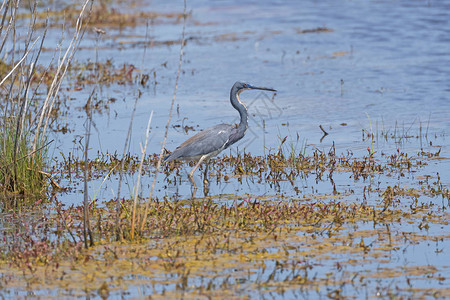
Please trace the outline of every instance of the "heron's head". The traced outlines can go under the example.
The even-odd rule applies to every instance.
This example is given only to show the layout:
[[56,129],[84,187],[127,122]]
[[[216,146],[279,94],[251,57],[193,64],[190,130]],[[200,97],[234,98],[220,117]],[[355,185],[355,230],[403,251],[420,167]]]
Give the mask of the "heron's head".
[[263,87],[259,87],[253,86],[249,84],[244,82],[239,81],[234,84],[232,89],[233,89],[238,93],[242,92],[241,91],[254,89],[271,91],[276,92],[276,90],[269,88]]

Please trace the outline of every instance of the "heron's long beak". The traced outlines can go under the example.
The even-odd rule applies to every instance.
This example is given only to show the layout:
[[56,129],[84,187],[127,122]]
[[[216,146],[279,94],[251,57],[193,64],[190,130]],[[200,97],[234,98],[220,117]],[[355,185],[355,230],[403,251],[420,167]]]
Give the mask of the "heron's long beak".
[[269,88],[261,87],[250,86],[251,89],[265,90],[270,91],[276,92],[276,90],[274,89]]

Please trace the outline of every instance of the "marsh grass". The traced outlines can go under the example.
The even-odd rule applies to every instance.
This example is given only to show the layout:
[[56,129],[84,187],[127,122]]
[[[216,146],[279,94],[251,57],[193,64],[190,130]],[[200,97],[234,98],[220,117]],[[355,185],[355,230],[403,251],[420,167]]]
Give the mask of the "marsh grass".
[[[34,24],[36,17],[36,2],[30,8],[31,17],[28,24],[28,33],[24,37],[16,31],[16,16],[19,8],[19,1],[4,1],[1,7],[1,25],[2,41],[0,49],[0,53],[3,57],[1,68],[2,79],[0,83],[1,89],[1,96],[4,100],[2,107],[2,118],[0,128],[0,190],[6,195],[22,195],[27,196],[41,194],[47,183],[43,171],[46,165],[46,150],[38,147],[45,142],[44,136],[36,145],[36,149],[32,147],[33,134],[30,129],[33,125],[30,121],[32,112],[36,110],[34,106],[30,109],[31,96],[34,96],[31,83],[35,74],[36,68],[46,31],[41,35],[36,34]],[[5,197],[2,199],[11,199],[11,197]]]
[[[39,64],[39,59],[43,49],[49,21],[48,14],[44,21],[43,29],[36,24],[38,17],[38,1],[33,1],[27,6],[22,6],[20,1],[12,0],[4,0],[0,9],[0,32],[1,36],[0,49],[0,72],[1,76],[0,89],[0,96],[2,100],[0,126],[0,190],[3,194],[24,195],[24,199],[32,199],[28,196],[42,194],[48,185],[48,179],[54,183],[51,174],[45,172],[49,160],[46,141],[50,122],[56,117],[55,110],[55,103],[59,96],[59,91],[69,65],[83,35],[85,17],[89,9],[90,0],[85,0],[78,17],[73,36],[65,52],[54,64],[52,58],[47,68]],[[19,12],[24,10],[29,10],[29,17],[26,22],[17,22]],[[50,77],[51,81],[46,90],[40,83],[47,83]],[[55,52],[62,54],[61,44],[56,47]],[[56,67],[54,73],[50,67],[53,63]],[[2,199],[10,199],[10,196]]]
[[15,147],[16,141],[16,122],[5,122],[0,128],[0,159],[1,163],[0,179],[2,192],[8,194],[8,193],[24,195],[35,195],[43,193],[48,184],[42,171],[46,169],[47,163],[47,150],[44,148],[36,152],[32,156],[31,143],[32,139],[26,132],[17,138],[17,148]]
[[437,138],[438,134],[437,132],[433,134],[430,131],[431,113],[426,121],[422,121],[420,117],[415,118],[412,122],[403,122],[395,121],[393,126],[386,125],[383,118],[380,123],[378,120],[374,123],[371,121],[370,116],[366,114],[368,121],[369,129],[362,128],[362,141],[370,141],[370,147],[372,154],[374,151],[374,142],[379,144],[383,142],[388,143],[392,141],[398,145],[403,145],[415,140],[419,140],[421,148],[425,146],[434,138]]

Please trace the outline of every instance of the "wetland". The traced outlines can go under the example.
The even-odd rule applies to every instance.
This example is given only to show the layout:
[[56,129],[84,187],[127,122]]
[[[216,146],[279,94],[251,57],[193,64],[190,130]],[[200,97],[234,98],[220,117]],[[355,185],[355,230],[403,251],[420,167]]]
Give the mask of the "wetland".
[[[4,0],[2,6],[0,74],[2,152],[0,222],[0,295],[4,298],[180,298],[186,299],[436,298],[450,298],[449,229],[450,146],[448,136],[450,125],[450,54],[449,4],[436,2],[403,2],[307,1],[303,2],[239,1],[138,1],[131,5],[122,1],[46,2],[28,3]],[[239,115],[229,103],[229,89],[238,80],[276,89],[278,93],[246,92],[239,97],[249,110],[249,128],[244,138],[209,162],[208,190],[200,189],[194,194],[188,175],[194,163],[161,163],[161,157],[201,130],[220,123],[239,123]],[[193,176],[198,186],[203,186],[203,164]]]

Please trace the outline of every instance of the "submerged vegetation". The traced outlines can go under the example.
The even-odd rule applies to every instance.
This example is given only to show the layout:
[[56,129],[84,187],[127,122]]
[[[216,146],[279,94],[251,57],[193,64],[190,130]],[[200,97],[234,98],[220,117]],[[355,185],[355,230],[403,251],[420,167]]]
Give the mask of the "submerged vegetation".
[[[83,249],[83,209],[79,206],[66,207],[55,198],[52,206],[29,212],[37,215],[26,227],[17,222],[13,230],[5,231],[3,237],[8,242],[1,247],[3,257],[1,264],[9,266],[3,272],[2,287],[14,286],[20,278],[26,278],[29,289],[56,291],[58,296],[81,295],[128,295],[127,286],[137,284],[156,297],[236,297],[244,291],[249,295],[282,296],[309,296],[326,294],[333,298],[354,295],[349,290],[387,297],[408,295],[418,297],[449,297],[450,290],[443,285],[439,288],[427,288],[428,285],[439,286],[447,280],[444,268],[414,261],[414,247],[427,244],[439,253],[449,236],[445,229],[448,224],[447,204],[440,207],[432,201],[419,201],[423,197],[436,197],[436,189],[441,188],[439,196],[449,201],[448,188],[439,183],[428,183],[418,187],[405,188],[399,185],[380,189],[367,189],[366,193],[378,193],[380,201],[376,203],[344,201],[346,195],[326,195],[304,194],[300,197],[284,196],[280,194],[261,196],[218,195],[188,200],[178,199],[177,195],[151,201],[144,229],[136,240],[130,243],[132,200],[121,200],[121,241],[116,243],[115,216],[115,200],[107,201],[103,207],[91,202],[92,232],[97,245],[87,250]],[[289,174],[293,168],[289,160],[280,157],[272,158],[272,167],[260,173],[252,171],[255,158],[247,154],[241,157],[226,157],[215,161],[214,177],[222,175],[278,182],[280,177],[270,178],[267,174]],[[373,162],[373,167],[366,169],[364,161],[355,159],[349,168],[336,161],[335,170],[353,176],[359,174],[358,180],[373,178],[385,170],[389,176],[418,171],[430,158],[420,158],[408,168],[408,162],[391,164]],[[301,158],[309,164],[303,176],[316,176],[330,172],[332,156],[315,154]],[[119,162],[108,158],[108,162],[97,159],[88,163],[91,174],[104,174]],[[64,174],[77,177],[77,166],[83,163],[66,159]],[[25,210],[20,215],[6,214],[5,220],[13,221],[28,214]],[[137,161],[128,157],[128,172],[134,172]],[[154,155],[145,164],[149,170],[153,169],[157,159]],[[174,171],[173,166],[167,166],[167,175]],[[349,159],[340,158],[346,166]],[[401,262],[400,257],[407,257],[407,261]],[[56,212],[48,215],[48,208]]]
[[[51,204],[30,212],[9,213],[4,216],[15,228],[4,232],[1,265],[6,266],[1,283],[7,290],[24,277],[29,282],[28,289],[38,288],[61,296],[86,295],[105,297],[115,295],[135,295],[126,291],[129,285],[138,285],[154,297],[236,297],[244,291],[250,296],[290,297],[326,295],[332,298],[346,297],[363,292],[383,297],[404,296],[444,298],[450,296],[450,290],[443,285],[447,280],[445,268],[416,260],[414,252],[423,247],[431,248],[439,256],[447,239],[449,190],[439,177],[427,178],[420,175],[410,187],[399,183],[384,187],[373,180],[394,177],[402,178],[415,174],[439,157],[439,153],[420,152],[412,156],[399,152],[391,155],[354,157],[350,154],[335,155],[333,147],[328,153],[315,149],[312,153],[303,148],[300,155],[281,151],[261,158],[246,154],[215,159],[210,180],[214,182],[245,180],[270,186],[275,193],[266,195],[244,195],[224,194],[186,200],[176,194],[153,199],[149,204],[145,223],[135,239],[131,238],[133,199],[120,199],[120,239],[116,242],[116,201],[112,199],[102,204],[92,200],[89,205],[92,235],[96,245],[85,250],[83,246],[83,206],[66,206],[55,197]],[[89,178],[117,177],[121,159],[113,155],[101,155],[87,163],[71,156],[64,159],[57,167],[61,182],[77,182],[87,165]],[[363,183],[362,191],[344,192],[336,185],[330,194],[308,192],[297,184],[311,177],[316,182],[333,182],[342,175],[349,180]],[[165,185],[178,185],[184,176],[178,164],[169,164],[163,167]],[[127,155],[124,159],[124,173],[133,174],[139,170],[139,157]],[[144,173],[153,174],[159,157],[155,154],[144,159]],[[27,226],[13,220],[35,214]],[[353,193],[362,194],[361,200],[350,200]],[[291,183],[291,190],[279,185],[283,182]]]

